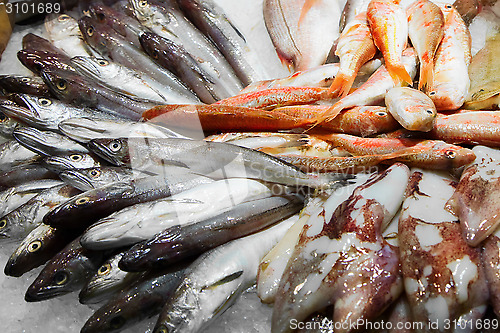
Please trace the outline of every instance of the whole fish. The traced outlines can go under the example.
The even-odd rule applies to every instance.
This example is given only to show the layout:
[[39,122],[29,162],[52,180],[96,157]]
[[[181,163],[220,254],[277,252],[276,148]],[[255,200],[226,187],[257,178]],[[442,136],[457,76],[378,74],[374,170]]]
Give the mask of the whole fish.
[[0,216],[3,216],[22,205],[42,191],[51,187],[62,184],[60,180],[46,179],[40,180],[28,181],[22,184],[10,187],[4,191],[0,192]]
[[434,121],[437,115],[437,111],[432,100],[424,93],[418,90],[408,87],[395,87],[390,89],[385,96],[385,102],[387,109],[398,122],[407,130],[429,132],[433,127]]
[[418,89],[424,91],[433,91],[434,61],[434,56],[443,37],[444,31],[444,25],[445,21],[443,13],[439,7],[430,0],[419,0],[414,2],[406,9],[406,13],[408,21],[408,32],[410,40],[418,55],[420,62],[420,71],[418,85]]
[[102,162],[103,161],[93,154],[87,153],[70,153],[72,154],[67,154],[55,156],[50,156],[43,159],[43,166],[53,172],[58,173],[71,169],[80,169],[87,168],[100,167]]
[[209,104],[224,98],[230,97],[232,94],[226,90],[220,79],[211,75],[202,68],[198,63],[186,50],[183,45],[162,37],[154,33],[147,32],[142,34],[139,39],[144,50],[149,55],[160,65],[169,70],[174,74],[192,90],[193,90],[202,102]]
[[150,176],[150,174],[142,173],[139,171],[128,168],[120,167],[113,167],[104,166],[92,168],[67,170],[60,173],[59,176],[64,182],[77,188],[83,191],[94,189],[113,183],[123,181],[129,181],[133,179]]
[[141,280],[110,297],[107,302],[90,317],[82,328],[81,333],[88,333],[119,332],[140,321],[158,314],[161,310],[162,306],[171,298],[175,290],[182,280],[186,267],[182,267],[176,266],[162,272],[153,272],[150,274],[142,276]]
[[226,15],[223,9],[211,0],[179,0],[177,3],[188,19],[201,31],[214,42],[234,70],[236,74],[245,86],[253,82],[259,81],[270,77],[257,54],[248,44],[244,36]]
[[12,93],[24,93],[44,97],[50,97],[50,93],[47,86],[41,78],[36,76],[10,75],[0,75],[0,86],[5,92]]
[[41,158],[41,156],[28,149],[23,146],[16,140],[13,139],[0,144],[0,171],[6,171],[17,166],[30,164],[39,161]]
[[264,20],[272,41],[282,62],[297,71],[309,69],[324,64],[331,49],[339,34],[338,24],[340,16],[340,9],[337,1],[327,0],[314,1],[308,0],[265,0],[264,5]]
[[53,208],[58,205],[67,200],[71,197],[81,192],[69,185],[60,184],[42,191],[22,205],[0,218],[0,238],[7,238],[15,240],[24,237],[32,231],[37,226],[41,223],[44,215]]
[[159,1],[129,0],[135,15],[142,24],[149,28],[155,33],[178,44],[183,46],[186,50],[198,63],[201,68],[212,77],[221,82],[230,95],[236,94],[243,88],[241,83],[231,67],[219,50],[197,29],[193,25],[183,14],[174,0]]
[[121,166],[125,165],[142,170],[155,169],[159,163],[188,167],[193,171],[213,178],[243,177],[260,179],[266,181],[295,186],[326,187],[333,185],[338,181],[349,177],[337,174],[319,174],[313,175],[303,173],[296,168],[269,155],[249,149],[225,143],[171,138],[160,139],[154,138],[120,138],[118,139],[95,139],[90,141],[88,145],[90,149],[115,165]]
[[80,244],[80,239],[76,238],[58,253],[47,263],[34,281],[28,288],[25,295],[26,302],[35,302],[45,300],[69,293],[81,289],[89,278],[94,274],[106,258],[104,252],[92,251],[83,248]]
[[171,227],[155,235],[152,239],[136,244],[129,249],[120,260],[119,266],[128,271],[142,271],[162,267],[167,267],[173,263],[193,257],[227,242],[257,232],[296,213],[302,208],[303,204],[301,198],[272,197],[247,202],[237,205],[227,212],[191,225]]
[[86,55],[90,55],[91,51],[90,47],[84,43],[82,35],[78,25],[78,21],[69,15],[67,14],[54,14],[48,15],[45,20],[45,28],[49,36],[49,39],[53,45],[65,52],[68,56],[72,57]]
[[457,218],[445,210],[445,203],[454,192],[456,183],[448,176],[436,173],[414,169],[407,188],[399,222],[399,238],[401,262],[401,271],[404,278],[405,291],[409,302],[414,322],[422,323],[416,332],[452,332],[455,328],[448,328],[446,323],[450,321],[471,323],[466,327],[462,326],[462,332],[474,332],[477,324],[485,314],[488,298],[488,288],[483,268],[480,259],[480,249],[469,246],[463,237]]
[[63,135],[49,131],[41,131],[32,127],[23,127],[15,130],[13,133],[14,138],[25,147],[40,155],[48,156],[73,153],[89,153],[88,149]]
[[51,92],[61,100],[71,104],[74,104],[79,106],[95,108],[116,117],[134,120],[138,120],[143,112],[159,104],[158,102],[141,99],[113,89],[86,78],[80,75],[53,69],[55,70],[43,70],[41,76],[48,85]]
[[461,107],[469,93],[470,81],[468,73],[468,67],[471,61],[471,40],[470,33],[462,18],[455,8],[449,4],[444,4],[439,6],[444,14],[445,19],[444,32],[442,40],[435,55],[434,66],[434,79],[433,90],[426,92],[433,101],[438,110],[455,110]]
[[413,82],[412,76],[405,67],[401,59],[402,52],[406,48],[408,36],[408,24],[405,13],[399,5],[399,0],[371,0],[367,8],[367,18],[374,42],[378,49],[382,52],[387,70],[393,80],[395,85],[401,85],[405,82],[411,85]]
[[58,128],[63,134],[80,143],[88,143],[91,139],[117,137],[140,137],[142,136],[163,138],[172,137],[186,138],[186,137],[163,126],[158,126],[151,122],[139,122],[120,119],[105,119],[94,117],[87,117],[83,118],[75,117],[60,122]]
[[14,167],[10,168],[8,171],[0,172],[0,189],[5,190],[11,187],[23,184],[30,181],[46,179],[59,179],[57,173],[53,173],[46,168],[40,163],[30,163],[32,164],[21,165]]
[[[352,93],[342,98],[321,115],[317,117],[317,123],[320,124],[322,122],[332,120],[343,110],[354,106],[373,105],[377,105],[383,101],[386,93],[392,88],[397,86],[401,86],[401,84],[395,84],[385,64],[384,64],[372,74],[367,81]],[[412,78],[416,75],[417,67],[417,57],[413,48],[408,48],[403,52],[401,61]]]
[[104,57],[127,67],[133,70],[138,71],[147,75],[163,86],[162,94],[170,100],[177,101],[181,100],[185,103],[196,103],[200,101],[185,85],[170,72],[155,63],[145,54],[132,45],[110,27],[92,20],[91,18],[85,17],[79,20],[80,28],[87,43]]
[[123,256],[124,252],[120,252],[106,260],[97,270],[95,274],[89,279],[79,293],[79,300],[81,304],[92,304],[99,303],[103,301],[109,301],[112,295],[123,289],[127,289],[136,282],[142,278],[144,278],[143,274],[135,272],[129,272],[121,270],[118,266],[118,263]]
[[330,87],[330,92],[334,92],[341,98],[346,96],[350,91],[359,70],[366,62],[375,56],[377,49],[374,43],[368,24],[366,12],[362,12],[356,16],[353,20],[346,25],[337,42],[335,53],[340,59],[340,66],[339,71],[336,76]]
[[56,207],[44,217],[44,223],[55,227],[69,229],[78,229],[83,230],[94,222],[126,207],[132,206],[139,203],[154,201],[163,198],[188,190],[201,184],[208,184],[213,182],[211,179],[191,173],[186,170],[182,171],[177,170],[165,175],[130,180],[113,183],[94,189],[84,192]]
[[133,70],[118,63],[107,60],[103,58],[91,57],[86,57],[80,56],[71,59],[71,63],[75,69],[83,75],[100,81],[110,86],[115,87],[138,97],[154,101],[165,102],[175,102],[174,98],[169,100],[168,90],[165,97],[162,93],[162,86],[155,81],[139,72]]
[[76,235],[63,230],[56,229],[42,223],[40,223],[28,234],[14,251],[9,258],[4,269],[4,275],[18,277],[35,268],[44,264],[53,257],[67,245]]
[[[271,196],[273,191],[271,186],[267,186],[255,180],[240,178],[231,178],[201,185],[165,198],[138,204],[120,210],[100,220],[87,229],[80,240],[85,247],[93,249],[110,249],[132,244],[152,238],[156,234],[170,227],[177,225],[187,225],[201,221],[227,211],[241,203]],[[216,195],[220,200],[216,202],[212,200]]]
[[40,97],[24,94],[17,95],[27,107],[20,107],[16,105],[3,107],[10,118],[11,117],[38,129],[43,130],[59,131],[58,125],[62,121],[74,117],[82,118],[86,117],[104,119],[119,119],[108,113],[88,108],[76,107],[60,101],[54,98]]
[[475,146],[472,150],[476,155],[476,159],[464,169],[459,182],[454,193],[446,204],[446,209],[456,215],[462,227],[464,239],[472,246],[477,246],[485,239],[497,229],[500,222],[500,218],[498,211],[500,203],[496,194],[497,189],[500,185],[500,163],[499,165],[500,152],[498,149],[494,149],[483,146]]
[[153,331],[154,333],[171,332],[197,332],[212,322],[230,306],[234,303],[236,299],[241,293],[255,282],[259,263],[264,256],[279,240],[294,221],[289,219],[258,233],[235,240],[220,246],[205,253],[199,257],[189,266],[181,283],[172,296],[168,300],[163,308]]

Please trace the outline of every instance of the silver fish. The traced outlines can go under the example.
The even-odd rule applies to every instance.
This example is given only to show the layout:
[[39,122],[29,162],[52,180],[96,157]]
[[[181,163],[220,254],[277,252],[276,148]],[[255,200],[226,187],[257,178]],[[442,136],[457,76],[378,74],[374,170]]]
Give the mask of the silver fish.
[[44,96],[46,97],[51,96],[47,86],[40,77],[36,76],[12,75],[0,75],[0,87],[7,93],[20,93],[18,92],[40,96]]
[[41,131],[32,127],[23,127],[15,130],[13,133],[14,138],[25,147],[40,155],[49,156],[62,154],[79,153],[89,153],[87,148],[63,135],[49,131]]
[[77,188],[83,191],[86,191],[104,186],[113,183],[123,181],[129,181],[133,179],[138,179],[152,175],[148,173],[143,173],[137,170],[121,167],[112,167],[102,166],[92,168],[67,170],[60,173],[59,176],[64,182]]
[[46,157],[43,161],[43,165],[52,172],[59,173],[66,170],[71,169],[81,169],[86,168],[101,167],[101,160],[93,154],[76,153],[62,155]]
[[78,25],[78,21],[69,15],[67,14],[54,14],[48,15],[45,20],[45,28],[53,45],[59,48],[71,57],[86,55],[91,55],[92,53],[90,48],[84,41]]
[[0,145],[0,170],[5,171],[19,165],[29,164],[40,160],[41,156],[28,149],[21,145],[18,141],[14,140],[10,140],[1,144]]
[[5,113],[1,112],[2,108],[1,104],[0,107],[0,136],[1,136],[6,139],[13,139],[12,134],[15,129],[23,126],[21,123],[14,119],[6,115]]

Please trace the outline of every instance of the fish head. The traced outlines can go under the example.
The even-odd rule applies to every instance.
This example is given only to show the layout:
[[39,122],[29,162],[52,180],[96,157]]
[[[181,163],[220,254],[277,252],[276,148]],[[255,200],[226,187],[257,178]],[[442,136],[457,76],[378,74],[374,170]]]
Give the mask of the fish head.
[[85,75],[88,75],[94,78],[99,78],[104,76],[110,72],[110,62],[103,58],[92,57],[82,56],[78,56],[71,59],[71,63],[77,70]]
[[23,37],[22,42],[22,48],[25,49],[35,50],[53,53],[59,54],[64,53],[60,49],[56,47],[48,40],[42,37],[32,33],[28,33]]
[[23,232],[23,231],[19,229],[22,224],[23,218],[22,214],[17,209],[0,218],[0,239],[4,238],[5,239],[9,239],[16,238],[19,234]]
[[21,127],[20,123],[3,112],[1,110],[3,110],[2,106],[2,102],[0,101],[0,134],[1,136],[10,137],[15,129]]
[[82,36],[85,42],[98,52],[105,55],[109,53],[108,46],[108,32],[106,29],[106,25],[100,24],[97,20],[93,18],[88,16],[83,16],[78,22]]
[[88,168],[86,169],[82,169],[66,170],[59,174],[60,178],[67,183],[83,191],[87,191],[106,184],[113,181],[119,181],[119,177],[115,177],[115,173],[111,170],[102,171],[102,168]]
[[68,35],[72,36],[77,35],[77,36],[81,33],[78,29],[78,23],[74,18],[67,14],[56,14],[54,13],[47,16],[45,20],[45,27],[48,33],[52,36],[56,36],[56,38],[63,38]]
[[10,92],[27,91],[32,91],[38,93],[42,93],[44,90],[44,84],[42,80],[38,77],[34,77],[19,75],[0,75],[0,86],[4,91],[6,93]]
[[17,56],[21,63],[30,70],[40,76],[42,69],[57,69],[69,71],[74,71],[70,64],[70,59],[66,56],[60,54],[52,53],[46,51],[34,50],[21,50],[17,52]]
[[87,104],[94,102],[89,100],[88,90],[92,88],[92,83],[84,78],[84,77],[70,71],[58,69],[50,69],[46,68],[41,71],[41,76],[48,86],[51,92],[59,99],[66,102],[75,102]]
[[43,163],[46,168],[57,173],[70,169],[75,169],[88,168],[99,167],[100,163],[98,159],[94,156],[90,154],[80,153],[73,153],[71,154],[55,156],[51,156],[44,159]]
[[96,139],[92,139],[88,144],[89,149],[96,154],[106,160],[115,165],[119,166],[128,165],[130,162],[130,155],[128,143],[128,138],[98,138]]
[[32,127],[21,127],[13,132],[13,137],[26,147],[42,155],[47,155],[43,149],[38,149],[39,146],[45,146],[53,144],[57,144],[59,137],[55,133],[51,132],[44,132]]
[[436,147],[445,158],[448,162],[449,168],[458,168],[470,163],[474,161],[476,157],[474,153],[471,149],[465,148],[459,146],[447,144],[443,142],[442,143],[438,143]]
[[140,21],[141,21],[145,20],[149,18],[153,15],[152,10],[153,10],[149,1],[145,0],[129,0],[129,4],[130,4],[134,13]]
[[464,90],[461,83],[457,84],[453,82],[446,82],[435,86],[433,90],[426,93],[431,99],[434,103],[435,107],[440,110],[455,110],[459,108],[463,105],[465,98]]

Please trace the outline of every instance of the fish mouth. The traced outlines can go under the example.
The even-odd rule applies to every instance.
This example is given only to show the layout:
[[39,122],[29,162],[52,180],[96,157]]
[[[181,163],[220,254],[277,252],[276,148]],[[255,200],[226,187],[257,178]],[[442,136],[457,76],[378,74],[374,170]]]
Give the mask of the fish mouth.
[[95,187],[90,180],[89,180],[84,176],[80,173],[72,170],[66,170],[59,174],[59,177],[65,181],[82,190],[86,191],[92,189],[96,188]]
[[44,146],[44,140],[40,136],[40,132],[33,128],[28,127],[24,127],[20,129],[13,132],[13,136],[15,139],[29,147],[32,150],[41,155],[49,156],[42,150],[37,148],[39,146]]
[[60,170],[74,169],[74,166],[68,162],[64,159],[57,156],[53,156],[46,158],[44,161],[44,165],[51,171],[55,172],[57,173],[62,171]]
[[[26,263],[26,262],[22,260],[17,260],[21,257],[15,256],[11,256],[7,262],[4,269],[4,274],[7,276],[16,277],[20,277],[26,272],[26,268],[24,267]],[[19,252],[14,254],[19,255]]]
[[92,140],[87,143],[89,149],[94,153],[100,157],[113,164],[117,166],[125,166],[125,164],[116,157],[112,153],[106,146],[93,140]]
[[26,120],[34,122],[40,118],[38,112],[30,107],[29,104],[25,103],[20,94],[15,94],[15,98],[23,102],[24,106],[20,103],[14,102],[10,100],[0,100],[0,109],[3,113],[9,117],[19,120]]
[[25,294],[25,302],[36,302],[50,299],[68,293],[69,291],[57,286],[48,286],[41,288],[33,285],[28,288]]

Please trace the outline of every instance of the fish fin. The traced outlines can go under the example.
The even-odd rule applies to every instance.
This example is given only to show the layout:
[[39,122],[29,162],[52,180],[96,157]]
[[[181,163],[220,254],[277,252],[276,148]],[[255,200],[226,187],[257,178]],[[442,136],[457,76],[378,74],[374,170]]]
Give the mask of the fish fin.
[[338,102],[336,103],[331,107],[321,114],[313,118],[310,119],[313,123],[313,125],[307,130],[310,130],[323,122],[332,120],[333,119],[343,110],[344,106]]
[[299,18],[298,22],[298,26],[300,26],[305,17],[309,11],[315,4],[319,0],[305,0],[305,2],[302,8]]
[[411,85],[413,84],[411,76],[408,73],[405,68],[402,64],[392,64],[388,62],[385,63],[386,67],[388,71],[394,82],[398,85],[399,85],[403,82],[405,82]]
[[426,91],[432,91],[433,87],[434,64],[433,64],[432,60],[428,59],[428,57],[422,57],[420,64],[420,76],[418,85],[418,89],[424,92],[423,88]]
[[337,95],[342,98],[349,94],[349,93],[354,82],[355,76],[349,76],[342,73],[341,73],[336,76],[329,89],[329,93],[332,93],[337,92]]

